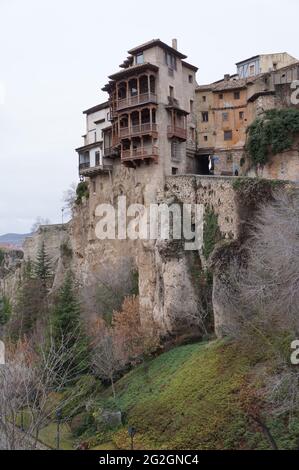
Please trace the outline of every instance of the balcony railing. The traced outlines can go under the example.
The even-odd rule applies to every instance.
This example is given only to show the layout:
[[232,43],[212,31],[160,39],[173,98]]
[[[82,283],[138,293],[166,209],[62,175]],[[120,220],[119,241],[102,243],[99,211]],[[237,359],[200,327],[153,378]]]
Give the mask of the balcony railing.
[[156,160],[158,158],[159,150],[158,152],[158,147],[154,146],[151,148],[139,148],[123,150],[121,154],[121,159],[122,161],[140,159],[152,158]]
[[79,171],[80,175],[84,176],[88,176],[88,177],[103,173],[110,173],[108,172],[112,171],[113,167],[111,164],[101,164],[103,165],[99,165],[91,166],[89,165],[85,167],[81,167],[81,165],[79,165]]
[[80,171],[86,169],[90,168],[90,162],[85,162],[83,163],[79,163],[79,169]]
[[151,133],[157,132],[157,124],[153,123],[145,123],[138,125],[134,125],[130,127],[122,128],[120,130],[120,137],[123,138],[142,134]]
[[168,126],[167,130],[167,134],[168,138],[176,137],[182,140],[186,140],[187,138],[187,130],[181,127],[175,126]]
[[150,102],[156,103],[157,102],[157,98],[156,94],[149,92],[147,93],[143,93],[135,96],[131,96],[127,98],[117,100],[117,110],[125,109],[126,108],[131,107]]

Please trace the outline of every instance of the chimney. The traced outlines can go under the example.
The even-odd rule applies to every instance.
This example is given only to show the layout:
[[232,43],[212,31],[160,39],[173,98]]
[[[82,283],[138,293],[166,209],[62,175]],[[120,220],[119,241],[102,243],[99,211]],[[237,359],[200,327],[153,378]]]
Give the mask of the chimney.
[[230,77],[230,74],[225,74],[224,77],[224,81],[229,81]]
[[172,39],[172,49],[173,47],[176,51],[177,50],[178,44],[177,43],[177,39]]

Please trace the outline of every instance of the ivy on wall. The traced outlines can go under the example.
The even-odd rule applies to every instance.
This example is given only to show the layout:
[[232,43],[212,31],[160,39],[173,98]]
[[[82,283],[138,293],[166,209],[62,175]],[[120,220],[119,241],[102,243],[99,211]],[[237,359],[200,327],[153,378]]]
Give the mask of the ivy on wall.
[[205,209],[204,220],[203,243],[203,255],[207,260],[214,249],[216,243],[220,241],[222,237],[220,229],[218,223],[218,217],[212,208],[210,207]]
[[89,191],[88,184],[85,182],[80,182],[77,187],[76,192],[76,196],[77,196],[76,200],[76,204],[79,205],[81,204],[83,197],[88,198],[89,198]]
[[248,128],[248,139],[246,147],[252,161],[255,165],[259,164],[263,165],[267,163],[269,154],[271,153],[275,155],[291,148],[293,144],[295,134],[299,132],[299,109],[291,108],[285,109],[274,109],[265,112],[264,116],[256,119]]

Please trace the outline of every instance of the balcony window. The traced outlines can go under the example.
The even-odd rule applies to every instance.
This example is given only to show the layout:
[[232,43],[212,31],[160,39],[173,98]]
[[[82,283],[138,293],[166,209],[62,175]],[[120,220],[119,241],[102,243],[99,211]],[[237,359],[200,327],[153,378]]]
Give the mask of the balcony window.
[[142,51],[141,53],[137,54],[136,58],[136,62],[137,66],[139,64],[143,64],[144,62],[144,56]]

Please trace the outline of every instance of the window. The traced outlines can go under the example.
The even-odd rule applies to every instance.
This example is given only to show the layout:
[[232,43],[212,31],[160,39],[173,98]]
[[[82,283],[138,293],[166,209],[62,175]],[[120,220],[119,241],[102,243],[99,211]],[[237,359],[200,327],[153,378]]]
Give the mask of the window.
[[193,81],[193,75],[190,74],[188,78],[190,84],[191,83],[192,85]]
[[228,121],[229,115],[229,113],[227,112],[223,112],[222,115],[222,120],[224,121]]
[[172,175],[176,175],[178,172],[178,168],[176,167],[172,167]]
[[202,96],[202,101],[205,102],[206,102],[206,96]]
[[208,136],[206,135],[204,135],[204,141],[207,142],[208,140]]
[[169,86],[169,95],[172,99],[174,96],[174,87],[173,86]]
[[238,91],[236,92],[234,92],[234,98],[235,100],[239,100],[240,98],[240,92]]
[[142,51],[141,53],[137,54],[136,59],[136,64],[143,64],[144,62],[144,56]]
[[175,70],[177,69],[176,58],[173,54],[170,53],[165,51],[165,63],[171,70]]
[[97,134],[95,130],[94,135],[94,142],[98,141],[97,140]]
[[190,113],[193,113],[193,100],[190,100]]
[[209,120],[209,113],[207,112],[202,112],[202,122],[208,122]]
[[96,182],[97,181],[93,180],[92,184],[93,190],[94,195],[96,192]]
[[95,153],[95,165],[98,166],[100,165],[100,153],[101,152],[97,151]]
[[223,93],[220,93],[218,96],[221,101],[223,98]]
[[249,66],[249,74],[250,76],[254,76],[255,74],[255,65],[253,64]]
[[239,113],[239,119],[242,120],[244,119],[244,113],[245,112],[241,111]]
[[229,141],[232,140],[232,130],[227,130],[229,131],[224,131],[224,139],[225,141]]

